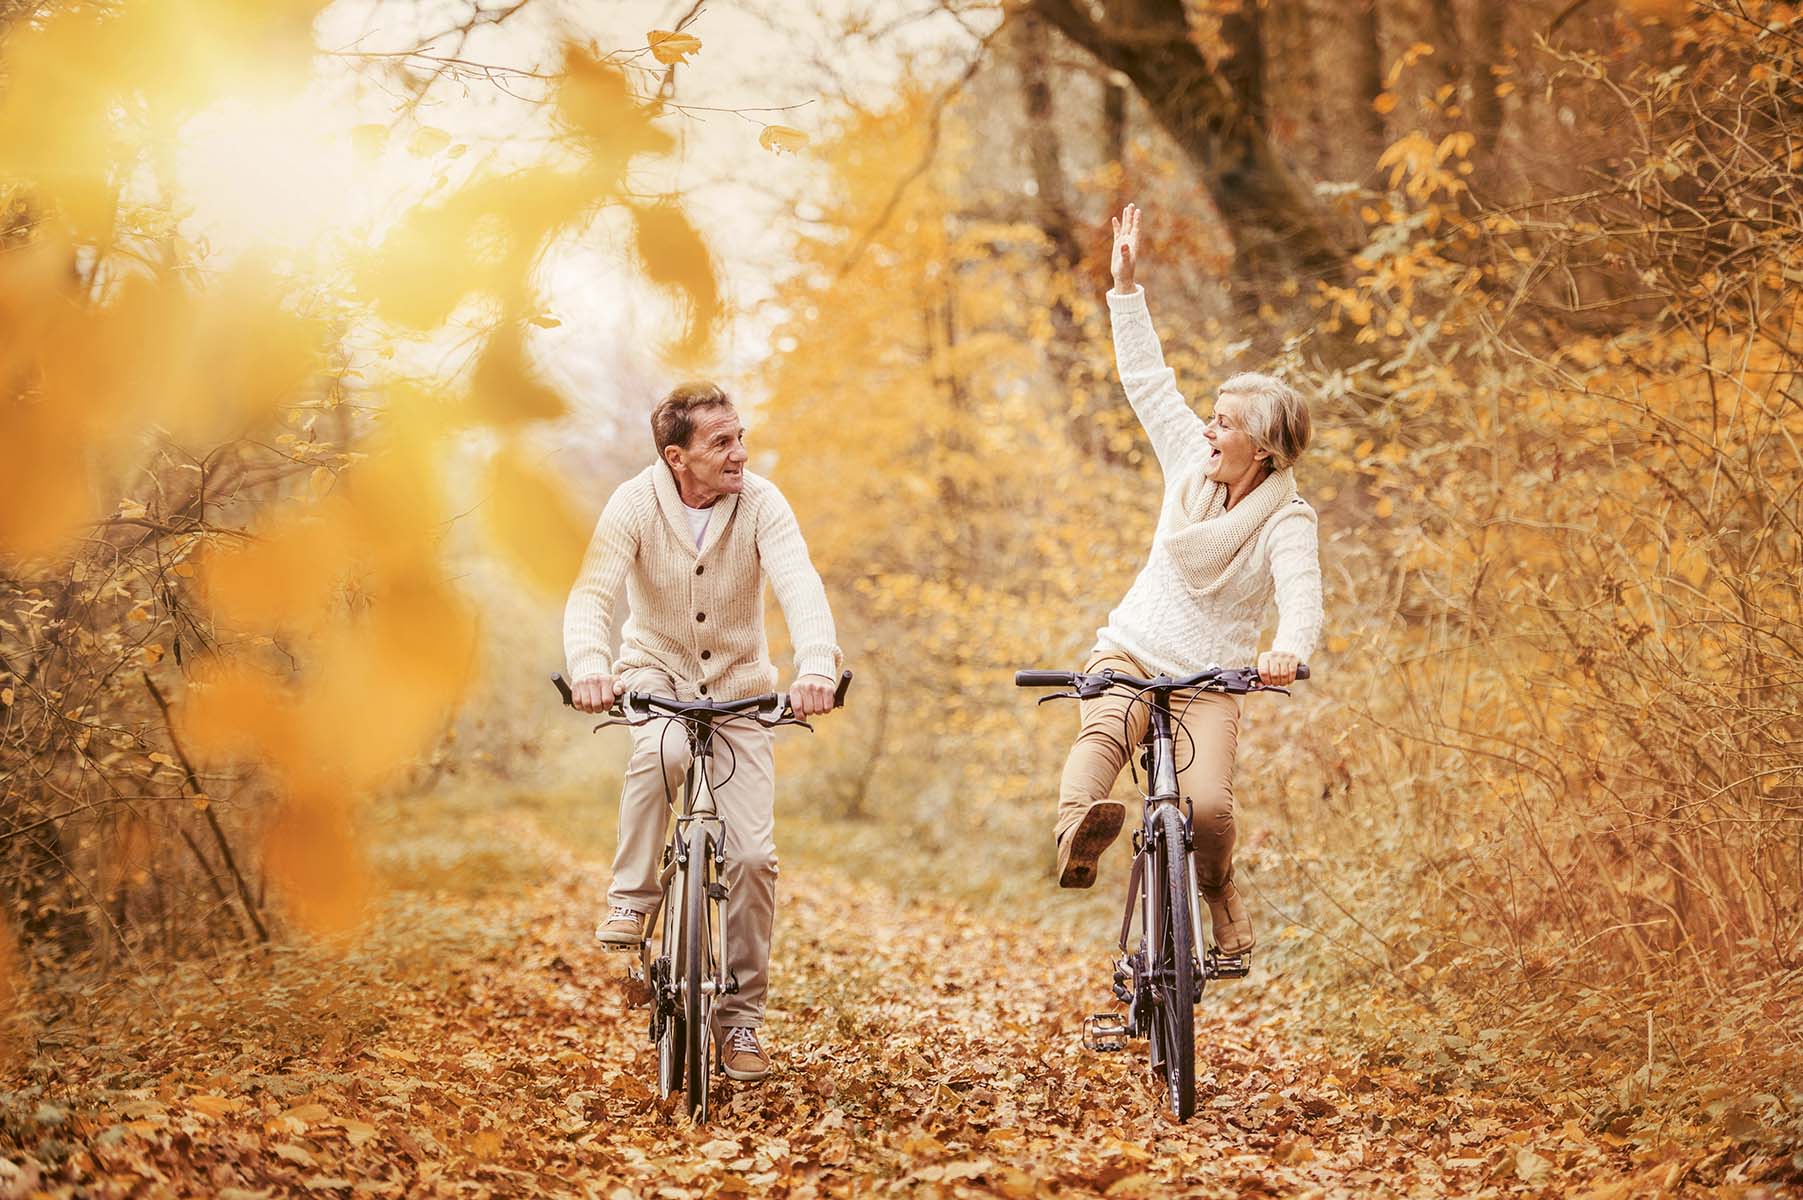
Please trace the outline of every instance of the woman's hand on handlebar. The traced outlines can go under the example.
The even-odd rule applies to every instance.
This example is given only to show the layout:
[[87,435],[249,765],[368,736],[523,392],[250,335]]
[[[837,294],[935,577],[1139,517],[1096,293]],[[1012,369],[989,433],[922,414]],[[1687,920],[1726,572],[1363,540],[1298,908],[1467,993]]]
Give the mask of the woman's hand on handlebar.
[[1272,650],[1260,654],[1257,663],[1259,682],[1266,686],[1284,687],[1296,681],[1299,658],[1293,654]]
[[624,690],[621,686],[622,680],[618,677],[603,674],[587,677],[572,684],[573,707],[585,713],[599,713],[611,709]]
[[835,706],[835,685],[833,680],[826,676],[817,674],[805,674],[797,677],[789,690],[789,702],[795,716],[802,720],[831,711]]

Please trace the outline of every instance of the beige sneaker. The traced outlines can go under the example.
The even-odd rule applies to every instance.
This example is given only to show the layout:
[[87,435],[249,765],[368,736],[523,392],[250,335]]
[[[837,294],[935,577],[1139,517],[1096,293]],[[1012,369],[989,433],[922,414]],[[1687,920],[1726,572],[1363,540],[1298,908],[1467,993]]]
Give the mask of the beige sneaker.
[[1118,837],[1125,817],[1125,806],[1119,801],[1104,799],[1093,803],[1074,826],[1058,839],[1058,883],[1061,888],[1088,888],[1095,882],[1097,857]]
[[595,936],[603,945],[627,948],[637,947],[643,939],[642,927],[644,918],[641,913],[615,905],[611,907],[608,918],[596,928]]
[[1243,955],[1254,947],[1255,941],[1250,921],[1234,885],[1230,879],[1223,887],[1213,894],[1204,889],[1203,895],[1210,910],[1212,937],[1215,947],[1220,953],[1231,956]]
[[721,1063],[724,1073],[731,1079],[746,1082],[763,1081],[770,1073],[771,1065],[758,1040],[758,1031],[751,1027],[736,1026],[724,1029],[721,1051]]

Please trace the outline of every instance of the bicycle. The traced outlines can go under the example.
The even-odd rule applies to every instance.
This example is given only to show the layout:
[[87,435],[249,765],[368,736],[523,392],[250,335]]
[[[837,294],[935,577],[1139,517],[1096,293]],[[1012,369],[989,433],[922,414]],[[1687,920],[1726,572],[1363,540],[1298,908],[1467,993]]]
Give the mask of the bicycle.
[[[810,723],[795,716],[785,696],[773,693],[733,701],[685,700],[642,693],[625,693],[594,730],[620,725],[639,726],[657,718],[683,722],[692,758],[683,789],[682,808],[670,830],[661,861],[659,903],[645,919],[636,965],[627,969],[630,979],[647,989],[650,1040],[658,1049],[658,1096],[661,1101],[682,1090],[688,1115],[699,1124],[708,1120],[710,1067],[717,1066],[711,1017],[718,997],[737,993],[738,981],[730,972],[723,909],[729,890],[720,877],[725,865],[725,823],[715,808],[710,770],[714,731],[732,720],[752,720],[765,727],[799,726],[812,731]],[[834,697],[834,708],[842,707],[853,675],[842,673]],[[551,677],[566,706],[573,706],[573,694],[560,673]],[[662,918],[656,956],[652,955],[649,930]]]
[[[1203,953],[1201,906],[1193,860],[1193,807],[1186,812],[1179,794],[1170,696],[1184,691],[1211,691],[1239,695],[1259,690],[1289,694],[1286,688],[1262,684],[1255,669],[1210,668],[1189,677],[1144,679],[1111,669],[1092,674],[1055,670],[1020,670],[1015,677],[1017,687],[1066,687],[1072,690],[1041,698],[1040,704],[1059,699],[1091,699],[1120,687],[1149,705],[1141,761],[1146,773],[1142,827],[1133,836],[1134,853],[1113,976],[1113,995],[1128,1008],[1125,1014],[1095,1013],[1084,1021],[1084,1046],[1094,1052],[1125,1051],[1129,1037],[1147,1038],[1151,1073],[1164,1083],[1165,1101],[1179,1122],[1195,1112],[1194,1011],[1207,980],[1244,977],[1250,970],[1249,954],[1225,955],[1212,946]],[[1138,941],[1130,946],[1136,913],[1140,919]],[[1298,666],[1297,679],[1307,679],[1308,667]]]

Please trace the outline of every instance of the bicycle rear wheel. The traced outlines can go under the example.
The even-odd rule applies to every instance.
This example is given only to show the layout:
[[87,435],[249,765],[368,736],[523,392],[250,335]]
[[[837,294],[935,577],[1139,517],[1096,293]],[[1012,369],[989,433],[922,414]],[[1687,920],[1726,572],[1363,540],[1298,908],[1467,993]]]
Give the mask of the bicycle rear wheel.
[[707,1120],[712,1049],[712,1013],[716,995],[705,986],[715,981],[713,943],[708,916],[708,888],[714,873],[711,840],[704,827],[696,824],[689,849],[689,866],[685,874],[682,960],[684,981],[682,1010],[685,1024],[686,1103],[689,1114],[697,1123]]
[[1151,1016],[1157,1028],[1155,1063],[1159,1066],[1168,1106],[1179,1121],[1188,1120],[1195,1112],[1195,1066],[1194,1011],[1197,998],[1197,980],[1191,907],[1187,835],[1182,816],[1174,805],[1162,805],[1156,817],[1156,902],[1160,915],[1157,943],[1148,945],[1153,978],[1157,981],[1157,1003]]

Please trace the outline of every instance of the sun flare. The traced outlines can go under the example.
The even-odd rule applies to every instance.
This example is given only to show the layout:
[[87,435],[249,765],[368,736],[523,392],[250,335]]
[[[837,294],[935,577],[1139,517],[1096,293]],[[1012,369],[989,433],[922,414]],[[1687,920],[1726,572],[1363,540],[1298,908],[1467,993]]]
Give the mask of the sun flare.
[[267,247],[305,258],[329,252],[342,236],[362,232],[379,213],[392,181],[379,153],[358,152],[356,132],[360,118],[351,106],[310,92],[273,99],[227,98],[194,115],[181,128],[175,155],[175,180],[179,200],[189,211],[193,230],[220,251]]

